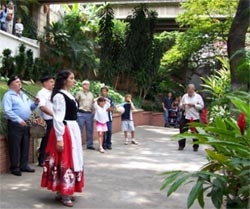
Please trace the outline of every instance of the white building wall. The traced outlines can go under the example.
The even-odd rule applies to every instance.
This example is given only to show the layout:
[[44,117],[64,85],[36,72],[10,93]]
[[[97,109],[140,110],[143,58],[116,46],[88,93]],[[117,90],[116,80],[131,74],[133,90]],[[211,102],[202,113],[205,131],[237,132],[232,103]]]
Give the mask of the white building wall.
[[49,6],[47,5],[39,5],[35,7],[33,7],[32,13],[33,19],[35,22],[37,26],[37,36],[42,39],[45,33],[44,27],[47,25],[47,21],[49,9]]
[[[31,39],[23,37],[22,38],[18,38],[17,36],[10,34],[0,30],[0,57],[2,57],[2,54],[3,50],[7,48],[11,50],[12,52],[12,56],[17,55],[18,53],[18,49],[20,45],[20,44],[24,44],[26,48],[27,49],[25,50],[30,49],[33,51],[33,58],[40,57],[40,43],[36,40]],[[1,65],[1,61],[0,63]]]

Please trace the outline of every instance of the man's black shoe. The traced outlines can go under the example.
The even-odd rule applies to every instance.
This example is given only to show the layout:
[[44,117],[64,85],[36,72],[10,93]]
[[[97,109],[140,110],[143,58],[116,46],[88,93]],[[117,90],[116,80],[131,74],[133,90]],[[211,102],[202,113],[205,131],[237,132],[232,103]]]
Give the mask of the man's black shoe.
[[94,150],[96,149],[92,146],[89,147],[87,147],[87,149]]
[[35,169],[29,168],[31,167],[27,167],[23,169],[20,170],[23,172],[28,172],[32,173],[35,172]]
[[110,146],[106,148],[109,150],[112,150],[112,147]]
[[183,147],[179,147],[178,150],[181,151],[185,148]]
[[11,174],[18,176],[21,176],[22,174],[20,170],[13,170],[12,169]]
[[43,167],[43,163],[38,163],[39,168],[40,167]]
[[193,148],[193,151],[196,152],[198,151],[198,148]]

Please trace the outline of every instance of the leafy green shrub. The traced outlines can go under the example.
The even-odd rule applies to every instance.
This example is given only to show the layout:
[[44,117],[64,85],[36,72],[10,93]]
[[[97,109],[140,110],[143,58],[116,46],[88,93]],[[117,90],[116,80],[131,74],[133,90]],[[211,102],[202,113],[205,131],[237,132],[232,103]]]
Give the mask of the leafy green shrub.
[[[250,49],[243,49],[245,50],[240,50],[236,52],[233,56],[240,56],[242,57],[239,62],[238,66],[236,70],[236,74],[239,79],[245,84],[250,84],[249,76],[250,62]],[[245,37],[248,37],[247,43],[249,44],[250,42],[249,37],[247,36]]]
[[2,54],[3,54],[1,62],[2,62],[2,67],[0,68],[1,72],[1,76],[9,77],[16,74],[16,75],[27,80],[31,80],[38,81],[44,73],[52,74],[56,72],[54,68],[57,66],[51,67],[49,66],[47,61],[41,58],[33,58],[33,51],[29,49],[27,51],[25,46],[22,43],[19,47],[19,52],[17,55],[13,56],[10,54],[12,53],[10,49],[5,49]]
[[71,5],[64,5],[65,13],[58,21],[50,24],[45,27],[46,34],[43,39],[44,49],[44,58],[48,60],[53,65],[61,65],[67,68],[74,69],[78,78],[83,78],[87,76],[89,72],[96,68],[97,62],[94,49],[95,48],[95,44],[94,40],[95,36],[98,18],[96,13],[100,7],[93,5],[81,5],[80,3],[76,3]]
[[142,109],[145,111],[161,112],[163,111],[162,108],[161,102],[157,101],[147,101],[145,99],[142,105]]
[[[216,117],[213,123],[207,125],[196,123],[191,123],[192,127],[195,126],[199,133],[186,133],[177,135],[174,138],[178,139],[191,137],[199,139],[198,144],[208,145],[212,148],[205,150],[207,155],[208,163],[203,166],[199,171],[195,172],[175,171],[166,172],[162,174],[167,176],[161,187],[162,190],[169,186],[167,196],[168,196],[175,192],[179,187],[187,182],[191,178],[196,180],[194,185],[188,196],[187,207],[190,208],[196,199],[203,209],[205,204],[204,199],[205,194],[211,198],[212,202],[217,209],[220,209],[225,199],[226,201],[227,209],[239,208],[244,209],[249,209],[250,185],[250,130],[249,126],[250,114],[249,101],[250,103],[250,93],[242,92],[235,92],[235,93],[227,97],[231,102],[231,107],[232,105],[236,108],[231,111],[231,116],[227,118]],[[237,122],[235,119],[235,114],[239,115]]]
[[0,101],[1,101],[4,94],[7,90],[8,86],[7,85],[7,78],[3,77],[1,77],[0,84]]
[[[101,89],[105,84],[98,81],[90,81],[90,90],[93,94],[95,98],[96,97],[100,96]],[[112,87],[105,85],[108,87],[109,91],[108,93],[109,95],[113,100],[115,104],[122,103],[124,100],[124,96],[115,91]],[[77,91],[82,91],[82,83],[81,81],[77,81],[72,91],[73,95],[75,95]]]
[[207,77],[201,77],[202,81],[203,80],[204,84],[200,84],[204,87],[203,92],[208,93],[208,97],[207,98],[209,103],[209,117],[212,122],[216,117],[219,117],[226,118],[230,115],[229,108],[229,99],[225,96],[231,91],[231,87],[230,78],[231,80],[230,72],[230,68],[228,59],[224,58],[218,58],[219,60],[222,64],[222,68],[215,73],[214,75],[211,75]]
[[1,60],[2,63],[0,64],[2,65],[0,69],[1,71],[1,76],[8,76],[14,73],[15,71],[14,59],[11,55],[11,50],[6,48],[6,49],[3,50]]
[[6,118],[5,120],[4,115],[2,105],[0,105],[0,135],[6,137],[7,135],[7,127]]

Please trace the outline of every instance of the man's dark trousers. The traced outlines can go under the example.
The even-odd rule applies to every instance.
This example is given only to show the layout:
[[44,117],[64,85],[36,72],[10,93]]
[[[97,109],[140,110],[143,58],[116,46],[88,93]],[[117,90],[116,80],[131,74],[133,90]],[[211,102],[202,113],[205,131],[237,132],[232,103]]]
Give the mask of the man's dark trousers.
[[40,146],[39,151],[38,161],[39,165],[42,165],[44,160],[46,145],[47,146],[49,136],[51,128],[53,127],[53,121],[52,119],[50,120],[45,120],[47,126],[45,135],[42,139]]
[[103,148],[112,148],[112,144],[111,140],[112,134],[112,121],[108,121],[107,124],[107,132],[104,134],[103,139]]
[[[191,120],[186,119],[182,121],[181,120],[180,129],[180,133],[184,133],[184,132],[188,131],[189,127],[186,125],[191,122],[189,121]],[[186,143],[186,139],[185,138],[178,141],[179,145],[179,148],[184,148]],[[198,149],[199,147],[199,145],[197,144],[193,144],[193,149]],[[193,139],[193,142],[198,141],[198,139]],[[199,120],[195,120],[192,122],[199,122]]]
[[9,147],[10,165],[10,170],[13,171],[18,171],[21,169],[26,169],[28,165],[29,156],[29,152],[30,132],[30,127],[28,126],[21,126],[19,123],[8,120],[7,126],[8,130],[8,143]]

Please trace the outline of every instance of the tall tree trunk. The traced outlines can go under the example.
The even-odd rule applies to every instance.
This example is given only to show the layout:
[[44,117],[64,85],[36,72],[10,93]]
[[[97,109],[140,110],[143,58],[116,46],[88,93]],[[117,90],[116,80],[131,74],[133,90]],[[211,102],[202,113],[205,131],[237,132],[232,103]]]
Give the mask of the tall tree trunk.
[[115,88],[117,91],[117,87],[119,83],[120,78],[120,74],[119,76],[118,74],[115,80]]
[[250,0],[240,0],[238,6],[237,11],[231,26],[229,33],[227,44],[228,50],[228,54],[230,61],[231,80],[232,88],[235,89],[240,88],[241,84],[240,80],[237,78],[236,73],[237,66],[239,63],[240,59],[242,59],[242,55],[244,58],[244,54],[238,53],[240,54],[235,55],[236,52],[240,50],[244,50],[245,46],[245,39],[248,27],[249,27],[250,23]]

